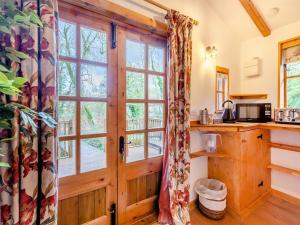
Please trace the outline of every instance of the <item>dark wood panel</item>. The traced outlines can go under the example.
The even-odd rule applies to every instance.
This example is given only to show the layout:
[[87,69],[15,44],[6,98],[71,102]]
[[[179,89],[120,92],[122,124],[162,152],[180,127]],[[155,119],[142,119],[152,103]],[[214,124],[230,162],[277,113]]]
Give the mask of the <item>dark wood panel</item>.
[[151,197],[157,194],[158,192],[158,173],[153,173],[151,174],[146,177],[147,189],[147,198]]
[[102,188],[100,189],[95,191],[95,218],[100,217],[106,215],[106,188]]
[[137,184],[138,179],[132,179],[127,182],[127,206],[131,205],[137,202],[137,193],[138,189]]
[[57,224],[62,225],[77,225],[78,223],[78,196],[75,196],[61,201],[61,205],[60,203],[61,209],[59,209],[60,213],[59,223]]
[[58,225],[78,225],[86,223],[96,219],[105,215],[106,215],[106,188],[102,188],[97,190],[88,192],[77,196],[61,200],[58,203]]
[[147,181],[146,176],[143,176],[139,178],[138,181],[138,199],[136,200],[141,201],[147,198]]
[[94,191],[79,195],[79,207],[80,205],[78,212],[79,210],[79,224],[83,224],[84,223],[92,220],[96,217],[94,216],[95,208],[95,199],[94,201],[95,196],[95,192]]

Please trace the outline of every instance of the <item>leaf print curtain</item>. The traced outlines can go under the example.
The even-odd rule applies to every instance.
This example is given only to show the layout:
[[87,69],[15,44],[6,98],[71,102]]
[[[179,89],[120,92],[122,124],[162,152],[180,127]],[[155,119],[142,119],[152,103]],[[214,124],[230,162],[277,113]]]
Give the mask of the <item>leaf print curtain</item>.
[[190,85],[191,70],[192,48],[192,28],[193,24],[192,19],[182,15],[175,11],[170,11],[167,16],[168,24],[168,38],[169,60],[170,70],[168,76],[168,114],[164,162],[163,168],[162,183],[159,202],[160,211],[159,218],[159,222],[163,224],[178,225],[186,225],[190,224],[189,207],[189,193],[190,187],[189,183],[190,167],[190,159],[189,155],[190,149]]
[[[0,129],[0,138],[13,137],[13,142],[2,144],[1,147],[7,154],[7,160],[12,167],[0,170],[0,206],[1,220],[0,224],[9,225],[56,224],[57,185],[56,162],[56,143],[54,130],[48,127],[40,121],[38,122],[39,128],[37,134],[28,136],[25,132],[19,125],[20,120],[20,116],[16,113],[13,121],[11,130]],[[31,59],[26,59],[22,61],[18,74],[27,78],[28,81],[23,89],[22,97],[18,97],[4,100],[7,102],[12,101],[21,103],[37,111],[44,111],[55,117],[55,109],[56,95],[55,91],[56,81],[56,23],[57,19],[56,0],[18,0],[14,1],[20,10],[33,10],[39,15],[43,24],[42,28],[33,27],[29,29],[24,27],[16,28],[14,35],[10,36],[1,34],[1,46],[14,46],[21,51],[29,55]]]

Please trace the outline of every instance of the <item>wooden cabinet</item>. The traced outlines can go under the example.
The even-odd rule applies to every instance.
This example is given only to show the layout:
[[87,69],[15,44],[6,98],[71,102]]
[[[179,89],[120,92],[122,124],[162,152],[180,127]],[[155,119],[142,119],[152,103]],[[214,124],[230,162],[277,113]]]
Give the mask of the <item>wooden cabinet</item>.
[[222,132],[222,145],[218,146],[217,152],[230,155],[230,158],[209,158],[208,163],[208,174],[209,178],[215,178],[221,180],[227,185],[228,191],[228,195],[227,202],[229,210],[234,212],[239,215],[244,215],[242,214],[261,197],[270,190],[270,172],[267,167],[270,161],[270,157],[268,149],[269,148],[268,143],[270,138],[269,131],[261,129],[251,129],[246,131],[234,132]]

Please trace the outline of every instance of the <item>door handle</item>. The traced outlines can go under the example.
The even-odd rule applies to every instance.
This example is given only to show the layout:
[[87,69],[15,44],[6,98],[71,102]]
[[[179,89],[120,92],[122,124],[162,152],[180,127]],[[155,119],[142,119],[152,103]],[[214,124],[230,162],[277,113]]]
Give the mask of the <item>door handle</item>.
[[131,140],[130,142],[125,142],[125,140],[124,136],[120,136],[119,141],[119,152],[121,155],[122,162],[124,160],[125,150],[125,144],[131,144]]
[[263,134],[259,134],[261,135],[257,136],[258,139],[263,139]]

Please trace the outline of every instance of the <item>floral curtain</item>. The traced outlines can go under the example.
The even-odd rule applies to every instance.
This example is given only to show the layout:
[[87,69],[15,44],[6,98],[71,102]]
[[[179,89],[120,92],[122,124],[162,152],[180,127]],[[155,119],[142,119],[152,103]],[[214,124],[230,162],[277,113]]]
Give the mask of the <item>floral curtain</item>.
[[[15,139],[10,143],[2,146],[7,154],[7,160],[12,167],[0,170],[0,208],[1,220],[0,224],[7,225],[56,224],[57,185],[56,166],[56,143],[54,130],[48,127],[43,123],[39,121],[39,128],[37,134],[28,136],[25,132],[19,125],[20,121],[20,115],[16,113],[12,126],[12,130],[0,130],[0,138],[12,137]],[[56,81],[56,33],[57,9],[56,0],[19,0],[14,1],[20,10],[34,10],[40,17],[43,23],[43,28],[34,27],[30,29],[22,27],[15,29],[15,34],[11,36],[1,34],[1,46],[14,46],[21,51],[29,55],[30,59],[23,60],[19,69],[18,74],[27,78],[28,81],[23,89],[22,97],[7,99],[4,101],[12,101],[21,103],[37,111],[44,111],[55,117],[55,109],[56,95],[55,91]]]
[[165,151],[161,189],[159,203],[160,208],[159,223],[174,225],[186,225],[191,224],[189,213],[189,193],[190,187],[189,183],[190,167],[190,159],[189,155],[190,149],[190,122],[189,118],[190,114],[190,84],[191,70],[192,48],[192,32],[193,20],[185,16],[181,15],[175,11],[170,11],[167,16],[168,24],[168,38],[169,60],[170,70],[168,76],[168,104],[169,108],[167,124]]

